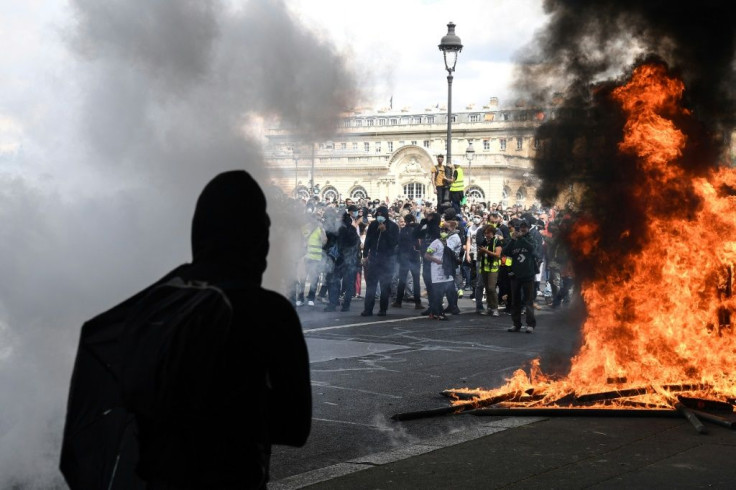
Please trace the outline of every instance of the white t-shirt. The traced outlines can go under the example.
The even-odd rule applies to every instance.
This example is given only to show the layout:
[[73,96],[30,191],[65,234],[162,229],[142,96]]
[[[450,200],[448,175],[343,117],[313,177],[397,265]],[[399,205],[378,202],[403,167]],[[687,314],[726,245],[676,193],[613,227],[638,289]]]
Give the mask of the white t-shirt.
[[470,238],[470,254],[475,257],[477,257],[477,250],[476,235],[477,231],[481,228],[481,225],[477,225],[473,222],[468,228],[467,233],[467,237]]
[[[443,267],[441,263],[431,262],[430,266],[431,278],[431,283],[439,283],[453,281],[454,277],[445,275]],[[438,238],[431,243],[426,251],[436,259],[442,260],[443,252],[445,247],[441,240]]]

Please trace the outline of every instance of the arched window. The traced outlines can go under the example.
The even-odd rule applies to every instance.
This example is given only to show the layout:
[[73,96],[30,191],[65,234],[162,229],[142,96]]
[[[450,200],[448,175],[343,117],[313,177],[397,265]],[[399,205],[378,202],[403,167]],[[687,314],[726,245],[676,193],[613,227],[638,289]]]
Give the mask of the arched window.
[[367,192],[364,188],[360,186],[356,186],[351,190],[349,194],[351,199],[355,200],[364,199],[368,197],[368,193]]
[[426,186],[423,184],[415,182],[410,182],[402,186],[404,196],[408,199],[417,199],[424,198],[426,190]]
[[311,196],[310,197],[309,189],[305,186],[298,186],[296,190],[296,196],[301,199],[308,200],[309,200]]
[[526,200],[526,190],[524,187],[521,187],[517,190],[515,198],[517,204],[523,204]]
[[326,202],[339,202],[340,195],[338,191],[332,186],[328,186],[323,190],[322,195],[322,199]]
[[508,199],[511,192],[511,190],[508,186],[504,186],[502,193],[502,197],[501,202],[503,206],[504,209],[508,207],[509,205]]
[[469,186],[465,191],[465,196],[467,197],[467,201],[470,203],[480,202],[485,201],[485,195],[481,188],[474,186]]

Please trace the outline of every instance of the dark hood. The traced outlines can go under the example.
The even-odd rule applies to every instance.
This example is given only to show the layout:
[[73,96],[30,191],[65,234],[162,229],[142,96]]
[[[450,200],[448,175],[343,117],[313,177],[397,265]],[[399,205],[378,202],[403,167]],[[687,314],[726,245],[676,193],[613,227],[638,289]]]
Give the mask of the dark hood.
[[193,218],[191,238],[194,266],[206,263],[224,265],[245,273],[249,279],[261,281],[261,277],[266,268],[266,258],[269,248],[269,234],[270,220],[266,211],[266,199],[258,183],[243,169],[220,173],[207,184],[199,196]]
[[384,206],[380,206],[376,209],[375,214],[375,216],[383,216],[388,219],[389,216],[388,207]]

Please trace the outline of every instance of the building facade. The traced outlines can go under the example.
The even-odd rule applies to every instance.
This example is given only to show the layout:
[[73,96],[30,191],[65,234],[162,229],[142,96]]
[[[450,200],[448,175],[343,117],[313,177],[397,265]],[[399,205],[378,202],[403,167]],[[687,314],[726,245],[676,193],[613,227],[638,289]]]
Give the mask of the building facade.
[[[325,201],[365,198],[392,201],[398,198],[421,199],[437,202],[431,179],[431,169],[436,163],[436,155],[447,153],[447,113],[444,107],[439,106],[420,112],[407,110],[357,110],[343,117],[332,141],[299,142],[286,128],[274,128],[267,130],[266,158],[273,184],[287,195],[307,198],[311,195]],[[479,110],[469,107],[454,113],[451,128],[452,139],[450,160],[460,160],[464,170],[465,192],[469,202],[502,203],[506,206],[520,204],[527,207],[537,203],[535,195],[538,182],[533,173],[532,160],[541,146],[535,135],[536,128],[547,119],[555,117],[554,110],[538,109],[524,107],[500,108],[496,99],[491,99],[488,105]],[[468,148],[472,146],[474,152],[471,160]]]

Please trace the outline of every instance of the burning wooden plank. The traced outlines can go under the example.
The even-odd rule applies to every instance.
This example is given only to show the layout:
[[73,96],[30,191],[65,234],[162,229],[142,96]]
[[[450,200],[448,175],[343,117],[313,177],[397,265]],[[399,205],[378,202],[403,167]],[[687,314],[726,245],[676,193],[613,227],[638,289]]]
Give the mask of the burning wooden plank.
[[677,398],[683,405],[691,409],[696,409],[701,411],[720,412],[726,412],[730,413],[733,412],[733,405],[729,403],[716,400],[688,397],[679,395]]
[[476,400],[462,404],[434,409],[411,412],[399,413],[392,416],[392,420],[400,421],[411,420],[449,414],[457,414],[480,407],[494,405],[502,401],[509,400],[519,395],[518,392],[509,392],[498,396]]
[[603,408],[561,407],[510,408],[508,407],[488,407],[467,411],[468,414],[479,416],[579,416],[602,417],[678,417],[682,416],[676,411],[671,409],[637,409]]
[[574,400],[579,403],[586,403],[602,401],[642,395],[651,393],[650,389],[646,387],[640,387],[638,388],[634,388],[587,394],[584,395],[576,396]]

